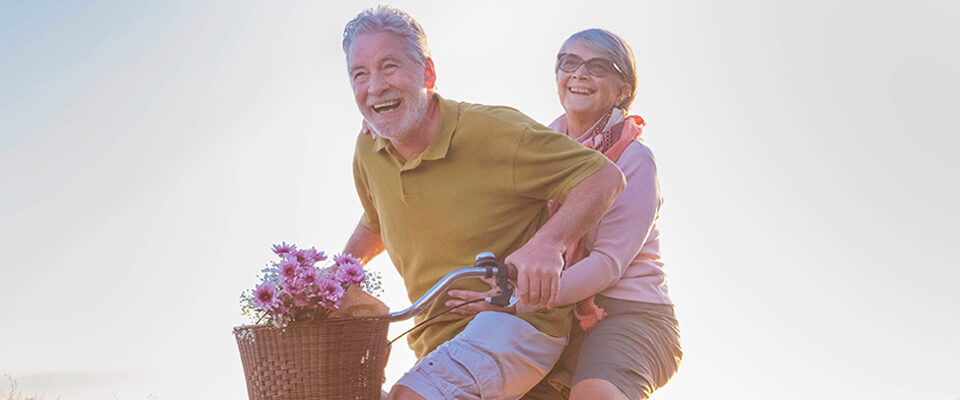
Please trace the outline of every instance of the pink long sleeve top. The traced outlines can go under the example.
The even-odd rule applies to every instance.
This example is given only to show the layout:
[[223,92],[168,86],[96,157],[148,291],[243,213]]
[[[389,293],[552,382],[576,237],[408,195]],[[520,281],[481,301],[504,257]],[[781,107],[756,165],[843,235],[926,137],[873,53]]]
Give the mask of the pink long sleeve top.
[[626,187],[612,205],[585,242],[588,256],[565,270],[561,275],[558,305],[568,305],[597,294],[619,299],[661,304],[672,304],[669,295],[659,247],[660,234],[657,225],[660,206],[662,202],[654,157],[650,149],[639,139],[629,144],[616,163],[626,177]]

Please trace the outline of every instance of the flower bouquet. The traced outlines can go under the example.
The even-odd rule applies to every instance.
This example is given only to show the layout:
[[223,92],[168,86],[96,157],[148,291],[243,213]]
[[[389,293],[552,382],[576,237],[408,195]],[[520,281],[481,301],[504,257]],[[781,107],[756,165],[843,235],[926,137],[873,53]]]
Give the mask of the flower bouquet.
[[284,243],[273,246],[273,251],[280,259],[268,264],[255,288],[240,295],[242,312],[253,324],[234,328],[251,400],[284,399],[379,399],[385,365],[389,349],[386,337],[388,326],[388,308],[370,295],[381,293],[380,276],[364,270],[358,259],[348,254],[333,257],[333,263],[325,267],[317,266],[327,260],[326,254],[313,248],[303,249]]

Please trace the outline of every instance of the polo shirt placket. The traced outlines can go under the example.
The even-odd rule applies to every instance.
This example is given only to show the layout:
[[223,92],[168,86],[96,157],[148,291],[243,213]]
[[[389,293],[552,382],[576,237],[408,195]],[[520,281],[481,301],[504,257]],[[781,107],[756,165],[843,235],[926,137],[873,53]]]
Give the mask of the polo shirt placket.
[[376,139],[377,151],[385,151],[397,167],[397,177],[402,201],[409,206],[411,201],[417,200],[420,194],[414,189],[422,186],[416,184],[429,179],[429,174],[418,170],[423,162],[439,160],[445,158],[454,134],[456,122],[459,116],[458,112],[448,115],[444,115],[445,110],[441,107],[440,121],[437,131],[426,149],[422,152],[413,156],[410,160],[404,160],[388,140],[382,137]]

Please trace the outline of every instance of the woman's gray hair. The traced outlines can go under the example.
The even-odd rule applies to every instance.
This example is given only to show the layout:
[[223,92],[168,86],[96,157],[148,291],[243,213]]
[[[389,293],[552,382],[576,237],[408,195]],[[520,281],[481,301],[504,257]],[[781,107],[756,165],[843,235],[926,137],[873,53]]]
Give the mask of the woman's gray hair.
[[352,42],[358,34],[381,32],[389,32],[397,34],[406,41],[409,54],[415,61],[424,64],[430,56],[425,33],[422,28],[410,15],[403,11],[387,5],[378,5],[380,6],[363,10],[356,17],[346,24],[343,34],[343,49],[349,60],[349,49]]
[[638,81],[636,70],[636,62],[631,48],[621,37],[609,31],[601,29],[589,29],[572,34],[561,46],[560,53],[564,52],[571,43],[575,41],[600,52],[621,69],[624,82],[630,85],[630,95],[621,101],[617,106],[626,112],[636,97]]

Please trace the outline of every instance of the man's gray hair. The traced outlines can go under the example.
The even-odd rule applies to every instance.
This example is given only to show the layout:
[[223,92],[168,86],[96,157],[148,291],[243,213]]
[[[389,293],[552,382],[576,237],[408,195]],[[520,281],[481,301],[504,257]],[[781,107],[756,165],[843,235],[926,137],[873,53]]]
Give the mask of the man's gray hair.
[[380,6],[363,10],[352,20],[346,24],[343,34],[343,49],[349,60],[349,47],[357,35],[365,33],[390,32],[398,35],[405,40],[409,55],[417,62],[425,64],[427,58],[431,57],[425,34],[422,28],[410,15],[403,11],[387,5],[378,5]]
[[635,58],[631,48],[622,38],[611,32],[601,29],[589,29],[572,34],[561,46],[560,53],[564,52],[571,43],[575,41],[600,52],[617,65],[623,72],[622,78],[631,88],[629,96],[621,101],[617,106],[626,112],[636,97],[638,81]]

